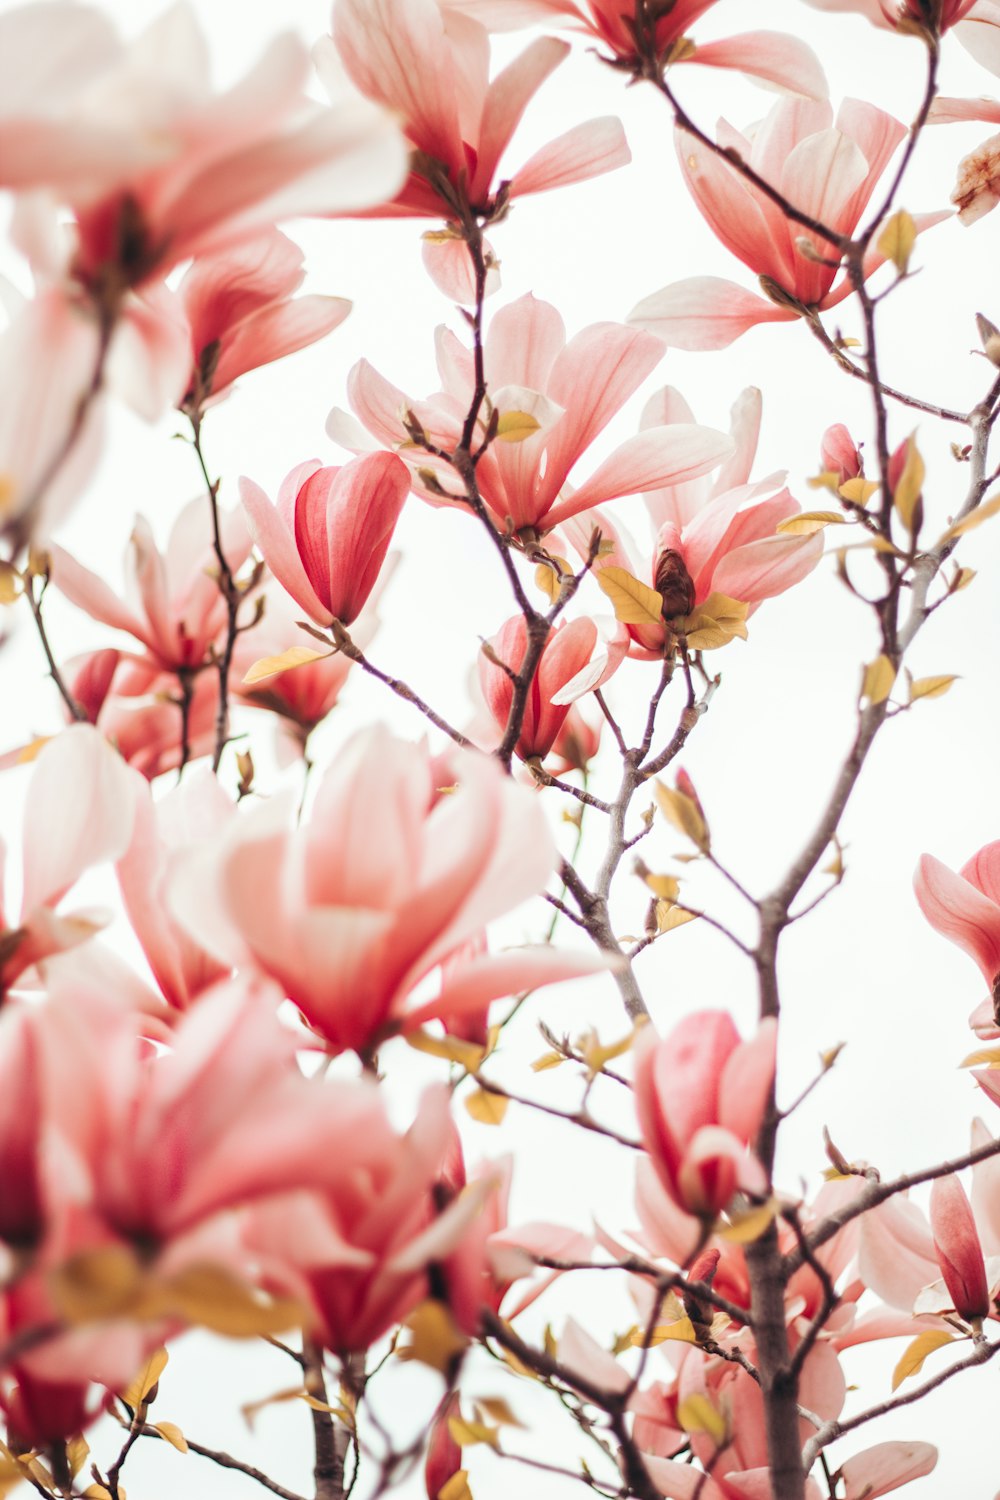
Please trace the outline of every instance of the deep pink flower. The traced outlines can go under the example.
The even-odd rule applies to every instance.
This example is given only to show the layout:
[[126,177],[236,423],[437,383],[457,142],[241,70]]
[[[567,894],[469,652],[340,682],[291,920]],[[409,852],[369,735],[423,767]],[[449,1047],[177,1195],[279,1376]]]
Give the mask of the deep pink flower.
[[834,474],[838,487],[850,479],[857,477],[863,473],[863,462],[859,448],[845,424],[835,424],[826,429],[821,440],[820,453],[822,472]]
[[298,465],[282,482],[276,507],[252,480],[241,478],[240,492],[253,536],[275,578],[317,625],[328,626],[335,620],[348,626],[359,614],[378,579],[401,509],[410,488],[407,467],[393,454],[376,452],[339,468],[322,466],[314,459]]
[[710,1220],[726,1207],[737,1191],[764,1192],[767,1184],[762,1168],[748,1150],[761,1125],[774,1074],[776,1033],[774,1021],[764,1021],[753,1039],[743,1043],[729,1014],[721,1011],[705,1011],[684,1018],[666,1038],[640,1037],[636,1050],[635,1099],[643,1141],[661,1181],[673,1200],[687,1212]]
[[930,1220],[937,1260],[955,1310],[965,1321],[980,1320],[991,1310],[983,1252],[970,1203],[957,1176],[934,1179],[932,1187],[930,1205]]
[[[597,641],[597,626],[585,617],[570,622],[561,622],[550,635],[529,688],[521,732],[515,749],[521,759],[544,758],[552,747],[569,712],[570,704],[555,705],[552,699],[589,661]],[[515,673],[519,671],[527,648],[527,628],[522,614],[508,620],[488,644],[495,661],[481,652],[478,661],[479,681],[487,705],[501,736],[505,731],[513,698],[513,681],[497,660]]]

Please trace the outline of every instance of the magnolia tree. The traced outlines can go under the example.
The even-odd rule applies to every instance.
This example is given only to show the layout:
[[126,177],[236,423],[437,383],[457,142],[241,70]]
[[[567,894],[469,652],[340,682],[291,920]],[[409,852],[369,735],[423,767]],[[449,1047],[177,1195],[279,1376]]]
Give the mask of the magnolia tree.
[[[7,633],[5,808],[22,794],[19,903],[0,935],[0,1489],[122,1500],[130,1487],[215,1486],[329,1500],[425,1488],[429,1500],[586,1490],[610,1500],[867,1500],[922,1478],[950,1457],[937,1389],[966,1387],[989,1409],[972,1371],[999,1352],[1000,854],[986,814],[961,870],[927,852],[914,877],[922,917],[977,965],[941,951],[943,982],[974,985],[972,1057],[982,1119],[912,1121],[895,1171],[873,1161],[840,1075],[839,1021],[808,1012],[825,970],[866,942],[848,839],[870,851],[894,833],[891,783],[865,804],[868,765],[950,707],[955,673],[910,665],[917,638],[991,590],[964,558],[995,511],[1000,333],[971,290],[976,222],[1000,201],[1000,136],[973,149],[918,213],[924,153],[956,167],[949,123],[1000,120],[1000,102],[947,95],[948,79],[1000,75],[1000,6],[993,0],[817,0],[783,6],[784,31],[737,31],[743,7],[701,0],[342,0],[314,47],[287,33],[229,88],[216,88],[194,13],[180,4],[128,41],[99,9],[44,0],[0,15],[0,183],[10,198],[9,320],[0,345],[0,582]],[[768,721],[807,687],[788,683],[800,633],[836,683],[789,820],[741,855],[705,787],[725,779],[751,822],[769,797],[740,775],[753,740],[791,759]],[[301,388],[254,371],[324,340],[349,314],[322,259],[324,244],[364,246],[350,274],[394,328],[375,362],[337,354],[344,329],[309,369],[328,415],[298,445]],[[656,174],[636,172],[620,119],[564,117],[537,141],[518,130],[568,61],[589,85],[654,132]],[[556,283],[581,276],[592,320],[571,325],[535,285],[525,197],[564,193]],[[831,103],[821,58],[839,37],[912,89],[905,121],[871,98]],[[248,1347],[265,1355],[246,1417],[285,1422],[277,1449],[223,1448]],[[140,503],[166,474],[174,511],[135,518],[120,589],[101,510]],[[699,351],[731,422],[704,426],[659,367],[694,371]],[[616,173],[615,284],[587,267],[603,188],[577,184]],[[664,196],[672,282],[641,284],[629,261]],[[947,261],[947,348],[919,291],[940,244]],[[757,123],[714,127],[701,104],[721,77]],[[191,1341],[211,1373],[192,1422],[176,1423]],[[892,1004],[900,1030],[926,1005],[916,972]],[[922,1046],[931,1079],[961,1060],[961,1005],[947,1054]],[[253,461],[262,425],[280,448],[280,484]],[[279,226],[293,218],[313,251],[315,292],[302,294],[304,252]],[[767,389],[737,389],[743,334]],[[883,1073],[884,1108],[901,1116],[906,1080]],[[725,723],[724,778],[713,772],[712,725]],[[960,753],[934,802],[963,794]],[[924,941],[916,904],[895,943]],[[12,686],[25,663],[48,697]],[[920,848],[922,797],[904,811]],[[160,426],[143,438],[121,406]]]

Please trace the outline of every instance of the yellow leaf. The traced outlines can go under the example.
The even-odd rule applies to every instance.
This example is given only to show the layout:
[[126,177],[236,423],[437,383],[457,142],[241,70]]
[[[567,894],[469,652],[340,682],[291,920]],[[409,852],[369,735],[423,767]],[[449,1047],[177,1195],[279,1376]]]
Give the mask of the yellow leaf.
[[981,1066],[985,1065],[990,1068],[1000,1068],[1000,1047],[977,1049],[962,1060],[961,1067]]
[[935,544],[937,548],[946,541],[975,529],[983,522],[1000,512],[1000,491],[968,515],[955,522],[944,531]]
[[777,1213],[780,1205],[776,1199],[770,1199],[766,1203],[754,1206],[745,1212],[729,1215],[729,1222],[718,1227],[719,1235],[731,1243],[746,1244],[755,1241],[768,1227]]
[[957,674],[950,675],[931,676],[914,680],[910,683],[909,694],[909,699],[911,703],[923,698],[930,698],[943,696],[957,679]]
[[701,850],[707,852],[710,846],[710,838],[706,823],[695,801],[684,793],[666,786],[658,780],[654,783],[654,793],[662,814]]
[[834,471],[823,471],[819,474],[808,478],[806,482],[809,487],[815,489],[825,489],[836,495],[838,491],[838,474]]
[[487,1047],[454,1036],[436,1037],[423,1030],[407,1034],[406,1039],[408,1045],[415,1050],[456,1063],[470,1072],[476,1072],[487,1056]]
[[6,561],[0,561],[0,605],[7,605],[15,603],[23,591],[23,580],[21,575],[13,565]]
[[698,913],[684,909],[666,901],[658,901],[656,907],[657,933],[664,934],[696,919]]
[[181,1430],[176,1424],[169,1422],[160,1422],[153,1425],[162,1438],[184,1455],[188,1452],[188,1445]]
[[529,413],[517,410],[504,412],[500,414],[496,430],[497,439],[504,442],[517,443],[524,441],[540,429],[540,424],[536,418]]
[[120,1394],[123,1402],[135,1411],[154,1388],[168,1362],[169,1356],[166,1348],[160,1347],[152,1353],[139,1373]]
[[882,256],[893,263],[901,274],[905,274],[914,245],[917,231],[913,218],[905,209],[899,209],[887,220],[877,240],[877,249]]
[[162,1309],[227,1337],[242,1338],[277,1334],[302,1325],[305,1310],[292,1299],[266,1299],[257,1291],[216,1265],[191,1265],[159,1285]]
[[410,1334],[410,1342],[396,1351],[399,1359],[406,1361],[418,1361],[444,1374],[448,1373],[457,1357],[468,1347],[469,1339],[458,1328],[448,1308],[438,1300],[430,1298],[421,1303],[404,1322]]
[[496,1126],[501,1124],[507,1112],[509,1101],[505,1096],[491,1092],[485,1089],[479,1089],[465,1097],[465,1107],[470,1116],[479,1123]]
[[959,568],[953,581],[951,587],[951,592],[957,592],[965,588],[972,582],[976,575],[976,570],[964,568]]
[[640,1347],[642,1342],[642,1332],[637,1325],[633,1325],[630,1329],[615,1338],[611,1351],[612,1355],[617,1357],[629,1349],[636,1346],[637,1339]]
[[675,901],[679,893],[680,886],[677,878],[669,875],[658,875],[648,870],[644,870],[642,877],[646,885],[659,899],[669,902]]
[[747,604],[719,593],[713,593],[688,616],[673,621],[673,626],[677,633],[685,636],[688,647],[695,650],[717,649],[737,637],[747,639],[746,621],[748,610]]
[[915,436],[911,435],[906,444],[906,457],[903,472],[894,489],[893,504],[904,525],[911,534],[916,534],[920,525],[920,508],[918,504],[926,475],[925,465],[915,441]]
[[690,1318],[684,1317],[669,1324],[657,1325],[647,1341],[645,1330],[636,1328],[631,1337],[630,1342],[633,1347],[655,1347],[666,1341],[678,1341],[688,1343],[696,1343],[696,1336]]
[[341,1403],[330,1404],[320,1400],[306,1391],[302,1391],[299,1395],[299,1399],[312,1409],[336,1416],[344,1425],[353,1430],[356,1419],[356,1414]]
[[663,624],[663,599],[659,593],[620,567],[606,566],[595,570],[594,575],[596,582],[612,603],[617,620],[626,624]]
[[548,1070],[559,1066],[566,1061],[565,1057],[560,1053],[554,1051],[550,1051],[534,1061],[531,1065],[533,1072],[539,1072]]
[[896,671],[888,657],[883,654],[865,667],[860,696],[862,700],[867,699],[870,704],[879,704],[887,699],[895,681]]
[[829,511],[800,512],[779,522],[776,528],[776,533],[795,535],[811,535],[832,524],[843,524],[846,518],[840,513]]
[[[104,1487],[96,1483],[87,1487],[82,1493],[84,1500],[111,1500],[110,1492]],[[119,1483],[118,1488],[119,1500],[124,1500],[125,1492]]]
[[482,1443],[487,1444],[495,1449],[499,1449],[499,1430],[482,1422],[470,1421],[457,1416],[448,1419],[448,1429],[454,1441],[461,1447],[470,1446]]
[[445,1483],[438,1492],[437,1500],[473,1500],[472,1493],[468,1483],[468,1472],[464,1470],[457,1470]]
[[[555,569],[545,564],[539,564],[535,573],[535,583],[549,599],[554,604],[559,597],[562,586],[561,578]],[[557,563],[561,569],[564,576],[569,576],[572,571],[567,560],[553,555],[553,561]]]
[[865,505],[869,499],[880,487],[877,481],[866,480],[861,476],[856,476],[847,480],[839,486],[838,493],[843,499],[858,505]]
[[476,1413],[484,1414],[499,1426],[511,1426],[524,1429],[524,1425],[516,1416],[507,1402],[503,1398],[496,1397],[492,1398],[481,1398],[476,1403]]
[[926,1358],[935,1351],[956,1340],[947,1330],[933,1329],[919,1335],[910,1343],[894,1369],[892,1380],[893,1392],[910,1376],[919,1373]]
[[292,1387],[282,1389],[267,1396],[247,1403],[240,1407],[240,1413],[251,1430],[258,1414],[270,1406],[298,1399],[304,1399],[308,1394],[300,1384]]
[[[66,1456],[73,1478],[78,1474],[90,1453],[89,1445],[81,1435],[67,1441],[66,1448]],[[2,1487],[2,1476],[0,1476],[0,1487]]]
[[712,1403],[707,1396],[695,1392],[679,1403],[677,1410],[677,1421],[683,1430],[690,1433],[703,1433],[710,1437],[718,1448],[724,1447],[727,1439],[727,1424],[723,1415]]
[[49,1287],[58,1312],[67,1323],[76,1324],[106,1320],[117,1315],[129,1315],[140,1298],[142,1290],[142,1278],[139,1264],[130,1251],[119,1246],[80,1253],[50,1273]]
[[601,1043],[597,1031],[591,1031],[578,1039],[577,1046],[592,1077],[596,1077],[603,1069],[606,1063],[630,1051],[641,1028],[642,1022],[636,1024],[626,1036],[618,1041],[607,1045]]
[[278,655],[262,658],[253,664],[242,680],[245,685],[252,685],[281,673],[333,655],[333,651],[321,652],[305,647],[292,647]]

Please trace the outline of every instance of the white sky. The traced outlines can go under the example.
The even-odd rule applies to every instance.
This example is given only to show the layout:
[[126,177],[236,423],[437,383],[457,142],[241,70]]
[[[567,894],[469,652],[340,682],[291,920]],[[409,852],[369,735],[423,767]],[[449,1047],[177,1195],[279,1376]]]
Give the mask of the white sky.
[[[887,1174],[963,1151],[972,1113],[1000,1123],[956,1065],[972,1045],[965,1021],[983,989],[974,965],[924,924],[909,886],[918,854],[929,849],[954,867],[1000,832],[996,749],[999,733],[996,587],[1000,522],[971,534],[958,555],[981,576],[921,634],[910,663],[914,674],[962,673],[948,698],[923,704],[885,730],[843,825],[849,874],[841,891],[785,941],[781,1097],[788,1101],[813,1072],[818,1051],[848,1041],[837,1068],[799,1114],[781,1158],[785,1187],[817,1183],[823,1122],[848,1156],[872,1159]],[[824,564],[814,577],[753,617],[748,645],[734,644],[712,659],[724,682],[683,759],[709,815],[719,856],[756,892],[778,878],[814,822],[851,734],[860,665],[876,653],[873,626]],[[580,49],[541,92],[507,160],[513,166],[566,127],[593,114],[620,113],[634,153],[632,166],[603,180],[523,202],[492,235],[504,276],[495,307],[529,290],[556,302],[571,333],[590,321],[623,318],[640,297],[684,275],[715,273],[752,287],[752,277],[716,243],[680,188],[666,109],[650,90],[632,89]],[[270,490],[302,458],[343,461],[323,433],[328,408],[345,404],[346,373],[361,355],[414,397],[436,389],[432,332],[437,321],[461,322],[423,275],[419,252],[420,222],[292,225],[310,260],[310,289],[353,297],[353,316],[327,340],[288,363],[252,375],[208,421],[205,446],[230,504],[241,472]],[[634,430],[644,397],[666,381],[681,387],[701,421],[724,427],[732,398],[749,382],[765,390],[759,476],[783,467],[805,508],[824,503],[804,483],[817,469],[819,435],[841,420],[873,448],[863,391],[838,372],[802,327],[779,325],[754,331],[721,355],[671,353],[597,447],[598,457]],[[479,644],[512,611],[490,551],[471,523],[410,502],[399,533],[406,555],[384,603],[385,625],[370,654],[460,722],[468,715],[464,681]],[[884,378],[947,405],[972,405],[993,373],[971,355],[976,310],[1000,322],[996,275],[1000,212],[967,231],[954,222],[933,230],[914,257],[922,269],[883,309]],[[192,1337],[178,1344],[157,1412],[197,1438],[253,1457],[291,1487],[308,1490],[308,1427],[301,1409],[279,1406],[260,1417],[256,1447],[237,1416],[215,1412],[292,1383],[278,1359]],[[469,1155],[521,1152],[515,1215],[587,1222],[593,1213],[612,1231],[632,1223],[630,1169],[619,1155],[514,1109],[500,1134],[469,1125]],[[144,510],[161,533],[198,481],[188,449],[120,412],[105,464],[60,539],[115,582],[134,510]],[[793,28],[821,54],[835,99],[852,92],[909,119],[923,83],[920,45],[876,33],[858,18],[821,16],[796,0],[723,0],[696,30],[701,39],[755,27]],[[938,1472],[914,1494],[961,1493],[965,1500],[989,1500],[997,1485],[992,1424],[996,1378],[992,1368],[960,1380],[943,1399],[848,1439],[840,1458],[891,1435],[931,1438],[943,1447]],[[757,1006],[751,968],[707,925],[689,924],[640,961],[639,977],[661,1028],[689,1009],[727,1004],[747,1030]],[[292,0],[282,6],[203,0],[197,7],[224,82],[241,75],[273,31],[291,24],[310,40],[328,27],[327,4]],[[22,620],[6,650],[5,746],[57,722],[35,642]],[[128,1491],[139,1498],[247,1494],[249,1482],[156,1447],[129,1458]],[[902,203],[915,211],[945,205],[960,155],[991,133],[988,124],[929,131]],[[893,444],[917,426],[930,469],[928,532],[959,506],[966,474],[948,455],[962,431],[894,411]],[[705,125],[721,112],[741,126],[766,111],[770,96],[741,80],[688,68],[675,74],[677,90]],[[594,1023],[607,1038],[625,1030],[610,983],[596,982],[532,1002],[532,1015],[574,1035]],[[476,1500],[571,1496],[579,1487],[499,1464],[478,1449],[471,1459]],[[354,682],[327,735],[328,749],[376,714],[416,737],[421,721],[366,682]],[[603,1291],[562,1284],[547,1314],[582,1308],[600,1338],[632,1321]],[[1000,85],[948,39],[942,92],[1000,94]],[[884,1397],[900,1344],[846,1362],[865,1402]],[[60,655],[103,641],[101,633],[53,603],[50,627]],[[418,1427],[433,1403],[432,1385],[407,1370],[398,1376],[400,1410]],[[522,1064],[544,1049],[528,1025],[494,1071],[528,1092]],[[611,694],[626,716],[640,712],[651,668],[637,663],[621,673]],[[718,915],[742,919],[721,883],[695,874],[685,894]],[[617,918],[621,932],[640,926],[645,901],[638,883],[624,878]],[[131,33],[162,8],[150,0],[121,0],[105,8]],[[660,828],[642,848],[649,866],[665,871],[682,841]],[[528,1410],[519,1388],[488,1371],[478,1387]],[[435,1070],[389,1052],[407,1092]],[[543,1077],[554,1103],[577,1099],[568,1071]],[[11,818],[24,776],[11,772],[0,797]],[[641,535],[645,513],[634,499],[616,510]],[[497,46],[503,58],[525,44],[518,35]],[[538,1405],[537,1421],[555,1422],[550,1405]],[[857,331],[846,303],[842,329]]]

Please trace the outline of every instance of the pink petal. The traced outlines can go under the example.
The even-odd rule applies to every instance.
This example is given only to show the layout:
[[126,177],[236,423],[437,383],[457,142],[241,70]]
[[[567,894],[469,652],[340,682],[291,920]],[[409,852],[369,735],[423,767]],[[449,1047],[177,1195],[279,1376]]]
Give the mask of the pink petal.
[[715,277],[695,277],[676,282],[638,303],[629,314],[629,320],[657,334],[671,347],[694,351],[713,351],[727,347],[750,328],[764,322],[795,321],[796,314],[741,288],[734,283]]
[[[958,98],[938,96],[931,107],[929,123],[951,123],[982,120],[992,123],[1000,123],[1000,102],[985,97],[973,98]],[[960,40],[965,28],[959,32]]]
[[128,633],[153,649],[152,640],[145,622],[123,604],[103,579],[83,566],[70,554],[57,544],[51,544],[48,550],[52,561],[51,580],[70,601],[95,620]]
[[925,917],[936,930],[974,958],[990,987],[1000,970],[1000,906],[981,893],[970,882],[946,867],[941,861],[930,855],[923,855],[920,860],[914,881],[917,900]]
[[534,947],[487,955],[448,973],[436,998],[405,1014],[404,1030],[409,1031],[424,1024],[428,1020],[443,1016],[451,1017],[479,1009],[487,1002],[527,990],[608,970],[609,963],[605,955],[565,951],[544,947]]
[[478,142],[478,157],[471,192],[473,201],[491,188],[502,156],[529,102],[544,82],[565,58],[570,50],[568,44],[551,37],[538,39],[497,75],[490,84],[483,105]]
[[617,497],[683,482],[708,473],[731,455],[735,449],[729,436],[710,428],[696,425],[676,424],[670,427],[648,428],[628,439],[618,447],[588,480],[567,499],[553,507],[546,515],[546,526],[554,525],[568,517]]
[[732,38],[697,45],[693,56],[685,60],[704,65],[734,69],[754,78],[760,79],[796,94],[823,100],[828,96],[828,84],[820,62],[811,48],[797,38],[777,32],[761,31],[742,34]]
[[783,592],[806,577],[815,567],[823,554],[822,535],[766,538],[735,549],[722,559],[712,576],[713,590],[749,604],[754,604]]
[[845,1500],[871,1500],[901,1485],[931,1473],[937,1464],[938,1450],[933,1445],[922,1442],[891,1441],[878,1444],[856,1455],[841,1465],[841,1472],[845,1485]]
[[903,1198],[895,1198],[864,1215],[861,1222],[859,1273],[866,1286],[891,1306],[909,1313],[921,1289],[937,1278],[939,1270],[931,1231],[921,1211]]
[[[423,239],[422,254],[424,266],[435,285],[446,297],[462,306],[473,306],[476,300],[475,271],[468,249],[462,240],[451,237],[440,239],[431,237]],[[492,295],[500,286],[499,272],[494,262],[486,273],[485,296]],[[484,240],[484,248],[492,258],[491,246]]]
[[764,1019],[755,1036],[737,1046],[726,1061],[719,1083],[719,1122],[743,1141],[752,1141],[759,1131],[774,1077],[776,1063],[777,1023],[772,1019]]
[[621,123],[616,117],[602,117],[575,126],[539,150],[513,176],[510,187],[511,197],[551,190],[589,179],[628,164],[631,156]]
[[246,477],[239,479],[240,496],[246,513],[251,534],[275,577],[315,624],[328,627],[334,618],[330,610],[321,603],[309,580],[299,555],[293,535],[273,504],[260,487]]
[[222,390],[248,371],[266,365],[311,345],[338,327],[350,313],[352,305],[347,299],[329,296],[309,295],[264,309],[244,322],[225,343],[213,377],[213,393]]
[[486,336],[485,357],[487,377],[492,386],[519,385],[546,392],[553,365],[566,343],[565,325],[557,309],[529,293],[499,310],[492,319]]

